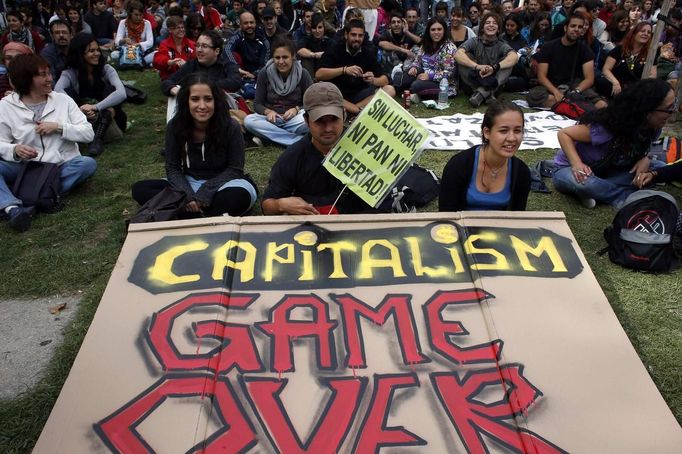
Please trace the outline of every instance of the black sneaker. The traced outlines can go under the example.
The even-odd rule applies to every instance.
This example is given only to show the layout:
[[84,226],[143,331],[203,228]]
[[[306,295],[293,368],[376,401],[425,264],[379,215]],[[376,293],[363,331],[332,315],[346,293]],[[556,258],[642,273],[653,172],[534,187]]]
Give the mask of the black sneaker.
[[27,207],[19,206],[11,209],[7,215],[8,223],[9,227],[18,232],[22,232],[26,231],[30,228],[33,216],[35,211],[33,207]]

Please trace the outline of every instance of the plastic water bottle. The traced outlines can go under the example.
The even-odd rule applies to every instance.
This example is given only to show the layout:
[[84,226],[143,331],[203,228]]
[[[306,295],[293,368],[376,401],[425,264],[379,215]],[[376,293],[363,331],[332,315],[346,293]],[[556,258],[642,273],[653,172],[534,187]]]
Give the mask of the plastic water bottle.
[[449,85],[447,77],[443,77],[440,82],[439,86],[438,103],[438,108],[448,108],[448,91]]

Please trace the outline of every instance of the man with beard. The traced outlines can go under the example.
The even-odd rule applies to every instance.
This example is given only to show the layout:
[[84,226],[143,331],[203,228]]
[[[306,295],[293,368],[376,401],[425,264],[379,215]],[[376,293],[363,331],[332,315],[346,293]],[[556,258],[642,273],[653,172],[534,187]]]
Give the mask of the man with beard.
[[376,53],[373,46],[363,46],[365,34],[365,26],[361,20],[353,19],[346,25],[344,39],[337,41],[322,57],[321,67],[316,71],[315,76],[317,80],[333,82],[340,89],[344,99],[344,107],[349,114],[356,115],[370,101],[376,91],[381,88],[391,97],[395,96],[395,89],[389,83],[388,77],[381,72],[381,67],[376,58]]
[[281,35],[286,35],[287,31],[278,24],[275,10],[271,7],[268,6],[263,10],[262,15],[262,20],[265,37],[268,41],[270,48],[272,45],[272,43],[275,37]]
[[329,82],[317,82],[308,88],[303,97],[304,117],[310,132],[283,152],[272,168],[268,185],[263,195],[262,210],[264,215],[311,215],[333,213],[349,214],[373,210],[351,191],[343,191],[344,185],[327,171],[322,165],[324,158],[332,149],[343,132],[344,110],[344,100],[338,88]]
[[415,43],[404,31],[404,20],[402,16],[399,12],[393,12],[390,17],[389,28],[378,38],[378,47],[382,49],[382,63],[384,72],[390,74],[392,70],[395,66],[404,62],[406,58],[415,58],[411,50]]
[[413,7],[409,7],[411,8],[407,8],[405,15],[405,20],[407,24],[407,28],[404,32],[417,44],[421,44],[421,37],[423,36],[425,29],[424,25],[419,21],[419,13],[417,9]]
[[594,80],[594,54],[580,38],[585,20],[581,13],[572,13],[564,27],[564,34],[562,38],[545,43],[537,54],[532,57],[538,61],[537,77],[539,85],[531,89],[527,96],[528,104],[532,107],[544,107],[549,108],[559,101],[570,91],[582,94],[585,99],[591,102],[598,108],[605,107],[606,103],[596,92],[593,88]]
[[269,58],[270,52],[269,42],[261,31],[257,29],[255,17],[251,12],[245,11],[239,16],[240,30],[231,37],[225,46],[224,57],[229,61],[238,65],[234,53],[238,54],[241,61],[239,71],[243,84],[255,84],[258,73],[264,66],[266,62]]
[[312,32],[312,18],[314,14],[313,10],[310,6],[304,3],[301,9],[302,18],[300,23],[298,27],[294,30],[293,34],[293,38],[294,42],[299,42],[305,37],[311,36]]
[[47,60],[50,66],[53,87],[59,78],[66,65],[66,61],[69,45],[71,41],[71,30],[68,24],[60,19],[55,19],[50,24],[50,33],[52,37],[52,43],[47,44],[41,52],[41,56]]
[[540,10],[540,0],[529,0],[526,4],[525,10],[521,15],[524,26],[531,26],[533,23],[537,14]]

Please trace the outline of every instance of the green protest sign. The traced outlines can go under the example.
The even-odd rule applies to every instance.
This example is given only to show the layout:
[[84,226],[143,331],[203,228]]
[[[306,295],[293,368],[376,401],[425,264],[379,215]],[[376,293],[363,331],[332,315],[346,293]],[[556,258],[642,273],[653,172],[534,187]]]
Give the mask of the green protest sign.
[[323,164],[326,169],[369,205],[375,207],[379,205],[397,179],[404,173],[418,155],[429,134],[427,129],[423,126],[394,100],[382,90],[378,90],[376,94],[326,157]]

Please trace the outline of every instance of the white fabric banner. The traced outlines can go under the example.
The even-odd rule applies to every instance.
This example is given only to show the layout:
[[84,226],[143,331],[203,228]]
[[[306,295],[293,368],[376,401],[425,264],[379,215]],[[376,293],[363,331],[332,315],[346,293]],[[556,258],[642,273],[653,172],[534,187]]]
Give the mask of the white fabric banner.
[[[430,136],[424,145],[424,149],[455,150],[464,150],[481,143],[481,126],[483,113],[476,113],[471,115],[459,114],[427,118],[421,118],[417,120],[429,130]],[[552,148],[556,149],[560,148],[556,132],[563,128],[576,124],[576,121],[549,111],[525,113],[525,130],[524,139],[520,149]]]

